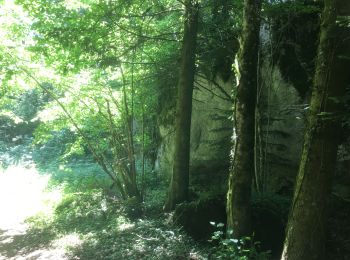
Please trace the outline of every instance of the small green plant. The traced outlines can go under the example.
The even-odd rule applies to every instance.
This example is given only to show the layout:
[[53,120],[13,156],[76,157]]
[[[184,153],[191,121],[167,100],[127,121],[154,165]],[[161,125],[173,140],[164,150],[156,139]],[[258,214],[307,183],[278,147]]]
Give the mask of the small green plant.
[[266,260],[270,259],[270,251],[262,252],[259,250],[260,242],[254,241],[254,237],[245,237],[238,239],[230,238],[233,232],[232,230],[228,230],[225,237],[224,229],[225,225],[222,223],[209,222],[217,229],[213,234],[209,241],[215,245],[213,251],[209,255],[208,259],[226,259],[249,260]]

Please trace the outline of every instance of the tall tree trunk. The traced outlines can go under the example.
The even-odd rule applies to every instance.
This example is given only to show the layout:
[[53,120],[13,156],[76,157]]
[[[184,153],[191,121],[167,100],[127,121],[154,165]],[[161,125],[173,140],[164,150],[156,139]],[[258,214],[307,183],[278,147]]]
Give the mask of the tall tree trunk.
[[239,237],[250,234],[251,230],[251,216],[250,209],[251,189],[252,179],[254,175],[254,149],[255,127],[255,113],[257,85],[257,75],[259,40],[260,18],[261,0],[245,0],[244,5],[242,41],[239,56],[239,74],[240,78],[238,82],[234,115],[234,141],[232,165],[229,176],[229,185],[227,197],[227,219],[228,229],[233,229],[233,237]]
[[297,178],[293,201],[289,217],[283,251],[282,255],[282,259],[289,259],[293,260],[302,259],[325,259],[325,238],[326,234],[325,229],[327,217],[328,199],[331,186],[331,180],[335,167],[338,143],[339,131],[339,123],[332,114],[336,111],[338,105],[330,97],[334,96],[339,90],[338,84],[334,84],[331,78],[331,73],[334,57],[336,38],[336,0],[324,0],[324,9],[321,21],[321,30],[314,79],[308,119],[308,126],[305,135],[304,146]]
[[175,141],[174,162],[172,176],[167,201],[164,208],[166,211],[173,210],[177,204],[183,202],[188,198],[189,176],[190,139],[191,116],[192,110],[192,100],[195,71],[195,59],[197,32],[199,6],[197,1],[191,0],[185,0],[185,7],[184,35],[183,40],[180,72],[178,85],[176,119],[175,126],[176,128]]

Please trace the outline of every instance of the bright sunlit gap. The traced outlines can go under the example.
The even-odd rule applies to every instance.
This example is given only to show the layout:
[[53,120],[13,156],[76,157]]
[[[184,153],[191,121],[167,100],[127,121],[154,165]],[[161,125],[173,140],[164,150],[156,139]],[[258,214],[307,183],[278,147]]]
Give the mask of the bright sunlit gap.
[[40,175],[34,166],[27,167],[19,165],[13,165],[6,169],[0,171],[0,229],[5,230],[18,228],[23,229],[23,221],[27,218],[41,212],[48,214],[50,213],[52,202],[59,201],[61,198],[61,194],[59,190],[55,190],[49,192],[45,190],[48,184],[49,179],[49,175]]

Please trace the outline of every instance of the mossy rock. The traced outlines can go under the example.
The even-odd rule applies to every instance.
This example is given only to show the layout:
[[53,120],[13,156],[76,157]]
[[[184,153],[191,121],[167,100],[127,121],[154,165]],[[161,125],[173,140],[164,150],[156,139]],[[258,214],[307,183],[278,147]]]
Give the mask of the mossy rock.
[[225,198],[219,197],[215,198],[210,198],[193,202],[185,203],[180,204],[176,209],[174,215],[174,219],[176,223],[181,225],[187,233],[197,240],[208,240],[216,229],[209,222],[222,223],[226,223]]
[[273,259],[277,259],[281,256],[285,234],[285,230],[287,222],[290,203],[290,199],[276,194],[266,194],[268,195],[258,196],[253,198],[252,207],[252,220],[255,240],[261,242],[261,250],[264,251],[271,250]]

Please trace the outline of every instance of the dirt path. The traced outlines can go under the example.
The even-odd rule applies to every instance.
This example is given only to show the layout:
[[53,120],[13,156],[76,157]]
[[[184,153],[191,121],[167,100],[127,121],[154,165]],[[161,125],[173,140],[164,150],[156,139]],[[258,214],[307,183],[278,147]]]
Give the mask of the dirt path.
[[33,232],[23,220],[40,212],[48,212],[50,208],[48,203],[52,198],[58,194],[44,192],[49,178],[44,176],[40,176],[34,167],[28,168],[17,166],[13,166],[5,170],[0,171],[0,260],[11,259],[19,260],[26,259],[43,259],[47,260],[60,259],[66,259],[64,250],[53,243],[45,243],[45,237],[40,234]]

